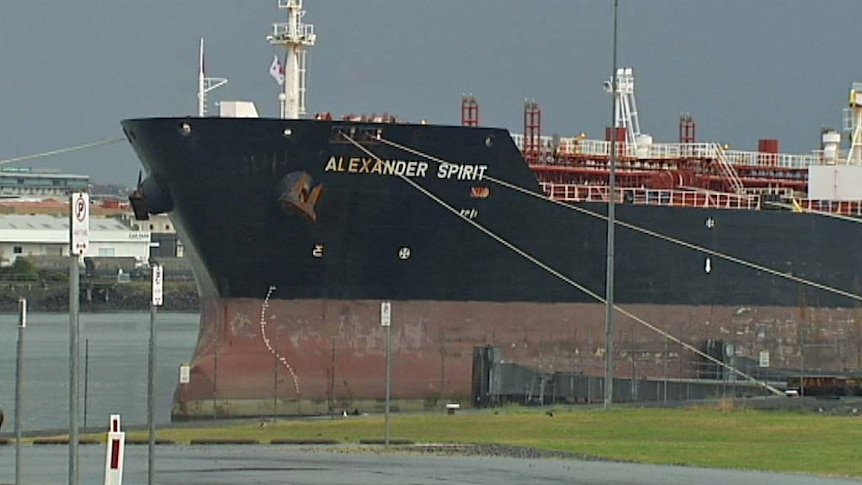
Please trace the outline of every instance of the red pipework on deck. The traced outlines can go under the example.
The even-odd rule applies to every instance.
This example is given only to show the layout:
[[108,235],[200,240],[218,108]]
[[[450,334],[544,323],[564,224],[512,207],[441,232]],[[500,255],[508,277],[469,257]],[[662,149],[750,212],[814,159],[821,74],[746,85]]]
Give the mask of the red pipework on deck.
[[462,95],[461,110],[461,126],[470,126],[474,127],[479,126],[479,106],[475,97],[471,95]]
[[771,166],[777,165],[778,154],[780,153],[779,148],[779,141],[776,139],[760,139],[758,142],[758,151],[760,154],[760,164]]
[[692,116],[688,113],[683,113],[680,115],[679,128],[679,143],[695,143],[695,131],[696,125]]
[[525,101],[524,110],[524,145],[523,150],[525,159],[529,162],[535,162],[539,158],[541,150],[541,111],[538,104],[534,101]]

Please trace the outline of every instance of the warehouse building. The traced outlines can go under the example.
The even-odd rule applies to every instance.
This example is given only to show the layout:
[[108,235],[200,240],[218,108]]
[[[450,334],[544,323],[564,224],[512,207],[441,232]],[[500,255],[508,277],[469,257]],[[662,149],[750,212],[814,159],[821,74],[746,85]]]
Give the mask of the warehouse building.
[[[11,266],[19,256],[69,256],[70,242],[69,215],[35,214],[0,214],[0,267]],[[90,216],[89,245],[83,257],[133,257],[142,265],[147,264],[150,256],[150,232],[130,226],[118,218]]]

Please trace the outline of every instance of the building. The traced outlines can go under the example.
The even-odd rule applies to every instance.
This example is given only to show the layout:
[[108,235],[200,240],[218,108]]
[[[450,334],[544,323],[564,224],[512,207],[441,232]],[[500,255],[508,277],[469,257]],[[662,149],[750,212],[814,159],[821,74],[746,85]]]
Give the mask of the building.
[[27,167],[1,167],[0,172],[0,197],[44,197],[67,196],[73,192],[83,192],[88,190],[89,182],[89,176],[85,175],[63,174],[59,170],[43,169],[35,169]]
[[[172,222],[166,214],[151,215],[148,221],[136,221],[127,202],[113,197],[98,199],[94,197],[91,201],[90,213],[91,217],[103,216],[118,219],[136,231],[150,233],[150,258],[182,258],[184,254],[183,246],[178,237]],[[35,215],[54,215],[68,218],[69,210],[69,197],[58,197],[54,198],[24,198],[4,199],[0,200],[0,214]]]
[[[0,214],[0,266],[10,266],[20,256],[68,256],[70,243],[69,215],[48,214]],[[139,264],[146,264],[150,257],[150,232],[132,227],[118,218],[90,216],[89,245],[83,257],[134,257]]]
[[150,256],[154,258],[180,258],[184,257],[184,249],[173,224],[167,214],[160,214],[156,215],[150,215],[148,220],[140,221],[132,220],[131,222],[135,228],[142,232],[149,232],[151,236],[151,245]]

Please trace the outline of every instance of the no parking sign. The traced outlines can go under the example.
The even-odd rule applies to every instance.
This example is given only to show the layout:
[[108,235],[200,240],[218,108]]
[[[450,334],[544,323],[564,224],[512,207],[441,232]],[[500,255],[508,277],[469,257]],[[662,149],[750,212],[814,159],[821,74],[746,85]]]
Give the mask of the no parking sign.
[[79,255],[84,253],[88,246],[89,242],[89,195],[86,193],[73,193],[71,196],[71,220],[70,229],[71,233],[70,240],[70,248],[71,254]]
[[163,265],[152,265],[152,306],[163,306]]

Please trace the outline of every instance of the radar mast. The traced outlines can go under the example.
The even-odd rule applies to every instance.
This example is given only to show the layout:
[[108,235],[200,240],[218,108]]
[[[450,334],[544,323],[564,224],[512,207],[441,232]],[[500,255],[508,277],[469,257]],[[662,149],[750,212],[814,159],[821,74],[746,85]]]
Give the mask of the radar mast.
[[305,99],[306,91],[306,60],[307,48],[313,46],[316,40],[313,25],[303,23],[302,19],[306,13],[302,8],[302,0],[278,0],[278,9],[287,10],[288,16],[288,23],[274,23],[272,34],[267,36],[267,40],[273,45],[281,46],[285,48],[283,93],[280,94],[281,118],[295,119],[306,113]]
[[198,100],[198,116],[202,117],[206,116],[207,108],[207,94],[213,90],[222,86],[229,81],[225,78],[206,77],[205,71],[204,48],[204,39],[200,38],[199,59],[198,88],[197,98]]

